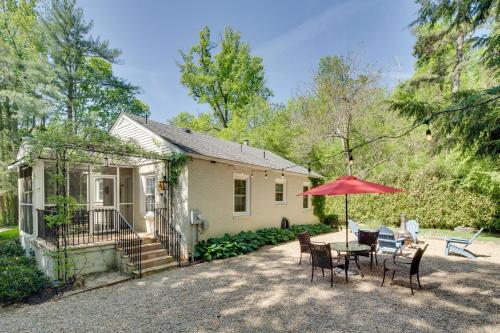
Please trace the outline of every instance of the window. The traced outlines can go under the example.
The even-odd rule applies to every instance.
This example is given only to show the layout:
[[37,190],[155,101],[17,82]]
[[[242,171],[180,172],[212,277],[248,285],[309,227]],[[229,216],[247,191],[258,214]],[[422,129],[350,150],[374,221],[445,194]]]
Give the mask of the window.
[[234,182],[234,215],[249,215],[250,210],[249,208],[250,204],[249,191],[249,180],[248,176],[244,175],[235,175]]
[[276,179],[275,182],[275,202],[281,204],[285,204],[286,202],[286,180],[280,179]]
[[[302,201],[303,199],[303,209],[309,209],[310,207],[310,197],[306,195],[304,195]],[[308,191],[309,189],[309,183],[308,185],[307,183],[303,185],[303,192]]]
[[154,212],[155,206],[155,185],[156,183],[155,176],[146,176],[145,179],[145,207],[146,213]]

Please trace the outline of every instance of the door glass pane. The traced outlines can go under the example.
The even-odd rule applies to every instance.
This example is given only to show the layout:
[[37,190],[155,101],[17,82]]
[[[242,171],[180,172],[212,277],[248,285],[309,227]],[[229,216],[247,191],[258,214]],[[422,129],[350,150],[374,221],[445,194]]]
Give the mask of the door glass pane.
[[114,178],[95,178],[95,206],[102,206],[106,207],[115,205],[114,190]]
[[107,175],[116,175],[117,173],[116,167],[97,166],[94,166],[93,168],[93,172],[94,174]]
[[129,168],[120,168],[120,178],[119,182],[120,182],[119,186],[120,196],[119,194],[120,202],[121,203],[133,203],[133,169]]

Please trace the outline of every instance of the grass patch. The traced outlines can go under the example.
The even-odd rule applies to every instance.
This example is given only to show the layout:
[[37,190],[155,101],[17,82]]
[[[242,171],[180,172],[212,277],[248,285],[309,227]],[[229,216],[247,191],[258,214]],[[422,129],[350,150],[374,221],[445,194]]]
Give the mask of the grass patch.
[[1,232],[0,233],[0,240],[4,239],[5,240],[15,240],[19,239],[19,230],[17,227]]

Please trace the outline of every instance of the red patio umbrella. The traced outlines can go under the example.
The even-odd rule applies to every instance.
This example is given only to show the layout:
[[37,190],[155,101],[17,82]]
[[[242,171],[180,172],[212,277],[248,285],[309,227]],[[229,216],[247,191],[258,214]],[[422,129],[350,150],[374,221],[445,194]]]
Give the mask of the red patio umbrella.
[[353,176],[342,176],[331,182],[321,185],[299,194],[297,195],[345,195],[345,202],[346,210],[345,208],[346,218],[346,245],[348,242],[348,194],[356,194],[379,193],[377,194],[390,193],[403,192],[403,190],[398,189],[379,184],[361,180]]

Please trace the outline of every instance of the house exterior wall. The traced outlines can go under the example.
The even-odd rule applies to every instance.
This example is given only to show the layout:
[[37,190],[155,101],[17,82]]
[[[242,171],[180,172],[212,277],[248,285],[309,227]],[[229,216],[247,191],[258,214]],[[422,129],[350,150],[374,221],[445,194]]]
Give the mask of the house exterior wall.
[[[232,166],[200,159],[191,159],[188,163],[189,176],[188,189],[189,198],[188,203],[189,211],[194,210],[199,211],[203,217],[209,223],[208,229],[199,235],[199,241],[212,237],[221,236],[225,233],[233,234],[243,231],[272,227],[280,227],[282,217],[288,218],[291,224],[306,224],[317,223],[318,219],[313,213],[311,201],[307,210],[302,208],[302,197],[296,195],[302,192],[304,183],[310,183],[308,177],[295,174],[285,174],[286,186],[286,203],[281,204],[275,203],[275,179],[281,180],[281,172],[267,171],[268,179],[265,179],[265,172],[253,170],[254,177],[250,179],[250,215],[233,216],[233,188],[234,170]],[[236,167],[236,173],[251,174],[251,170]]]

